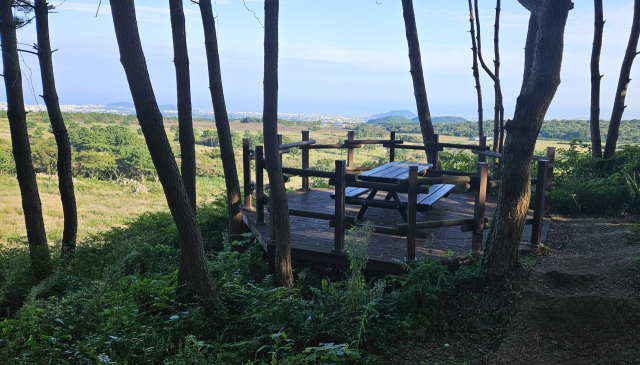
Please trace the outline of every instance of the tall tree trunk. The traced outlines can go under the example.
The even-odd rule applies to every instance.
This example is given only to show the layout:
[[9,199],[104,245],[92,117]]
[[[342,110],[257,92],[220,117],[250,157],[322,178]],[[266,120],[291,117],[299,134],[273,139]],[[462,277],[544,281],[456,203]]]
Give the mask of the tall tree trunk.
[[634,0],[634,10],[632,27],[628,44],[623,61],[620,73],[613,109],[608,130],[603,158],[610,159],[614,155],[619,134],[619,128],[623,113],[626,107],[624,104],[628,86],[631,80],[629,78],[632,65],[637,53],[637,46],[640,33],[640,0]]
[[545,115],[559,85],[562,60],[564,30],[569,10],[574,6],[570,0],[519,0],[531,13],[525,51],[525,71],[521,93],[517,100],[514,118],[506,123],[505,128],[507,135],[502,166],[502,183],[498,194],[496,210],[486,243],[483,262],[492,274],[501,274],[518,267],[518,249],[523,230],[530,198],[531,163],[537,137],[541,128]]
[[189,62],[186,37],[185,20],[182,0],[169,0],[172,33],[174,53],[174,63],[176,71],[177,99],[179,130],[179,139],[181,151],[181,172],[186,191],[192,208],[195,214],[197,205],[196,194],[196,164],[195,141],[193,130]]
[[[434,130],[430,115],[424,78],[421,57],[419,42],[413,4],[412,0],[402,0],[403,15],[409,52],[410,70],[412,77],[417,108],[421,131],[424,143],[433,141]],[[432,151],[426,151],[428,162],[437,167],[439,163],[437,160],[437,154]]]
[[472,65],[473,75],[476,83],[475,87],[477,91],[478,107],[478,124],[479,136],[484,136],[483,125],[483,117],[482,94],[481,87],[478,64],[478,48],[476,44],[476,39],[474,21],[474,13],[472,4],[472,0],[468,0],[469,9],[469,13],[470,31],[472,43],[472,48],[473,61]]
[[62,203],[64,219],[64,225],[62,241],[62,255],[75,250],[78,222],[73,180],[71,158],[71,148],[67,131],[60,108],[55,82],[49,31],[48,19],[49,7],[46,0],[35,0],[35,11],[38,45],[38,52],[43,88],[43,98],[46,105],[53,133],[56,141],[58,154],[57,167],[60,194]]
[[12,144],[13,154],[16,165],[16,173],[21,193],[24,214],[33,275],[37,283],[50,275],[52,271],[41,205],[35,173],[32,163],[23,97],[22,80],[17,44],[16,25],[12,10],[12,0],[0,0],[0,32],[2,47],[2,54],[7,100],[7,114],[9,121]]
[[270,202],[271,208],[271,217],[275,218],[276,250],[275,256],[276,264],[276,273],[279,285],[289,288],[293,287],[293,278],[291,260],[290,233],[290,223],[285,185],[280,163],[277,127],[278,93],[278,30],[279,0],[265,0],[264,6],[265,12],[264,61],[264,92],[263,121],[264,149],[267,172],[269,177],[271,198]]
[[227,192],[227,199],[230,222],[229,228],[231,237],[236,237],[243,233],[244,227],[242,216],[242,208],[239,183],[230,129],[224,97],[220,66],[220,63],[214,19],[210,0],[199,0],[199,5],[204,28],[205,42],[210,88],[214,112],[216,126],[218,134],[219,142]]
[[602,0],[594,0],[595,7],[594,24],[594,36],[590,67],[591,71],[591,97],[590,120],[590,125],[592,152],[592,157],[598,159],[602,158],[602,152],[600,126],[600,87],[602,75],[600,73],[599,64],[602,45],[603,30],[605,22],[603,18],[603,7]]
[[151,83],[139,36],[133,0],[110,0],[115,31],[122,64],[124,68],[136,110],[137,116],[153,162],[164,190],[166,198],[180,237],[180,263],[178,277],[178,301],[185,303],[193,299],[194,295],[202,299],[216,297],[216,292],[213,280],[207,263],[201,234],[174,156],[163,125],[163,117],[158,107]]

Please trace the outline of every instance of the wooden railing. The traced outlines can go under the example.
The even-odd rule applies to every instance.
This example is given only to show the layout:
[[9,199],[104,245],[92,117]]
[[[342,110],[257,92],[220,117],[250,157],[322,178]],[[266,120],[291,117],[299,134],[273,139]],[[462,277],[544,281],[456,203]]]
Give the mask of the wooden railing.
[[[407,194],[407,203],[400,203],[389,201],[374,201],[355,198],[349,200],[349,204],[362,204],[387,208],[407,209],[407,223],[399,224],[395,227],[373,226],[376,233],[407,236],[407,260],[415,260],[415,245],[417,237],[426,238],[426,233],[423,229],[460,226],[461,231],[473,233],[471,249],[476,252],[482,252],[483,232],[491,224],[485,216],[486,198],[487,191],[502,185],[500,180],[490,181],[486,157],[501,158],[501,154],[489,152],[485,137],[480,138],[480,145],[470,145],[447,143],[429,142],[422,146],[403,144],[402,140],[395,140],[395,132],[390,132],[390,140],[355,140],[353,131],[348,132],[348,138],[342,144],[318,145],[315,140],[309,139],[309,131],[302,131],[302,141],[283,144],[280,134],[280,159],[293,148],[300,148],[302,153],[302,168],[281,168],[287,182],[290,176],[298,176],[302,178],[302,189],[309,189],[309,177],[329,179],[329,183],[335,187],[335,209],[333,214],[294,209],[289,209],[289,215],[326,220],[335,229],[333,253],[345,253],[344,241],[344,230],[360,224],[354,216],[347,216],[345,212],[345,188],[350,187],[359,187]],[[466,172],[431,169],[427,171],[427,177],[418,178],[417,166],[410,166],[409,178],[394,184],[362,181],[358,180],[358,174],[348,172],[365,171],[368,167],[355,167],[353,150],[367,144],[380,144],[389,149],[389,160],[394,161],[396,149],[414,149],[434,152],[431,158],[438,159],[438,152],[445,148],[468,149],[479,156],[475,172]],[[475,189],[474,218],[417,222],[417,195],[430,192],[428,186],[437,184],[455,184],[467,189]],[[264,208],[270,197],[264,192],[269,188],[264,183],[264,161],[263,146],[259,145],[252,150],[249,139],[243,139],[243,156],[245,209],[252,210],[251,194],[256,191],[256,225],[266,225]],[[541,239],[543,217],[548,212],[555,148],[550,146],[546,157],[534,156],[538,166],[536,177],[530,181],[536,186],[531,191],[544,191],[544,194],[536,194],[534,201],[534,218],[526,220],[525,224],[532,224],[531,245],[540,245]],[[309,149],[348,149],[347,160],[335,160],[335,171],[319,171],[309,165]],[[255,161],[255,182],[251,181],[251,161]],[[271,218],[270,238],[272,242],[276,239]]]

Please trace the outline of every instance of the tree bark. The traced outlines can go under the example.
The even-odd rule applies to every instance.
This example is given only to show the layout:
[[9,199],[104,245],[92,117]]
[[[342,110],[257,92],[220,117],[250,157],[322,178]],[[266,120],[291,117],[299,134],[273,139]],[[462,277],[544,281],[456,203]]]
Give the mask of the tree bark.
[[205,42],[210,88],[214,112],[216,126],[218,134],[221,155],[227,191],[227,200],[230,220],[229,227],[231,238],[233,239],[243,233],[244,229],[244,224],[242,218],[242,208],[240,190],[232,141],[230,129],[224,97],[215,25],[215,21],[210,0],[199,0],[199,5],[204,28]]
[[526,2],[531,12],[525,55],[525,75],[520,95],[517,100],[514,118],[506,123],[505,128],[507,135],[502,164],[502,183],[498,194],[496,210],[486,243],[483,263],[492,274],[501,274],[518,267],[518,249],[523,230],[530,198],[531,163],[537,137],[541,128],[545,115],[559,85],[562,60],[564,30],[569,10],[573,7],[573,2],[566,0],[539,0]]
[[631,80],[629,77],[632,65],[637,53],[637,46],[640,33],[640,0],[634,0],[634,8],[633,21],[629,40],[621,68],[613,109],[608,130],[603,158],[610,159],[615,153],[619,132],[620,123],[626,106],[624,104],[628,86]]
[[602,0],[594,0],[595,7],[594,24],[594,37],[593,44],[590,67],[591,73],[591,97],[590,120],[590,125],[592,152],[592,157],[598,159],[602,158],[602,152],[600,126],[600,87],[602,75],[600,73],[599,64],[602,45],[603,29],[605,22],[603,18],[603,7]]
[[207,263],[201,234],[173,153],[163,125],[163,118],[158,107],[151,83],[139,36],[133,0],[110,0],[111,8],[120,55],[135,106],[138,119],[152,159],[165,193],[169,207],[179,233],[181,246],[180,263],[178,275],[178,302],[187,303],[196,296],[201,299],[212,298],[216,296],[215,286]]
[[71,152],[71,148],[67,131],[60,108],[55,82],[49,31],[48,14],[50,10],[46,0],[36,0],[34,5],[36,22],[38,45],[38,52],[43,90],[43,97],[48,113],[54,136],[56,141],[58,154],[57,165],[59,188],[63,210],[64,224],[61,255],[75,251],[78,223],[76,202],[74,190]]
[[473,61],[472,66],[473,74],[475,81],[475,87],[477,92],[478,106],[478,122],[479,136],[484,136],[483,125],[483,117],[482,94],[481,87],[478,64],[478,48],[476,44],[476,39],[474,21],[474,13],[472,4],[472,0],[468,0],[469,9],[469,13],[470,31],[472,43],[472,48]]
[[[422,136],[424,142],[430,142],[433,140],[434,132],[430,114],[423,72],[419,42],[413,4],[412,0],[402,0],[403,11],[403,15],[409,52],[410,68],[410,72],[412,77],[415,97]],[[437,159],[438,154],[431,151],[426,151],[428,162],[437,167],[439,163]]]
[[264,6],[265,12],[264,61],[264,87],[263,126],[265,161],[269,178],[271,198],[270,202],[271,210],[271,217],[275,219],[276,249],[275,257],[276,265],[276,275],[280,286],[289,288],[293,287],[293,278],[291,260],[290,231],[290,223],[285,184],[280,163],[277,124],[278,96],[278,30],[279,0],[265,0]]
[[[500,69],[499,35],[499,26],[501,6],[501,1],[497,0],[496,5],[496,12],[494,28],[494,52],[495,56],[494,65],[495,75],[498,81],[497,86],[500,89],[495,91],[499,94],[500,101],[499,104],[500,109],[499,112],[499,125],[495,125],[499,130],[499,134],[494,133],[494,152],[495,150],[495,138],[499,139],[497,152],[501,153],[503,152],[504,130],[504,105],[499,73]],[[500,179],[500,171],[501,165],[498,163],[496,177]]]
[[24,214],[33,275],[36,282],[40,282],[52,273],[50,259],[37,182],[31,158],[31,152],[27,127],[22,85],[22,77],[19,60],[16,30],[16,22],[13,16],[11,0],[0,0],[0,32],[2,47],[2,54],[7,100],[7,114],[9,122],[13,154],[16,165],[16,173],[21,193]]
[[179,138],[181,153],[181,172],[186,191],[192,208],[195,215],[197,206],[196,191],[196,163],[195,142],[192,119],[192,109],[190,83],[190,75],[183,4],[183,0],[169,0],[170,14],[174,54],[174,63],[176,71],[177,101],[179,129]]

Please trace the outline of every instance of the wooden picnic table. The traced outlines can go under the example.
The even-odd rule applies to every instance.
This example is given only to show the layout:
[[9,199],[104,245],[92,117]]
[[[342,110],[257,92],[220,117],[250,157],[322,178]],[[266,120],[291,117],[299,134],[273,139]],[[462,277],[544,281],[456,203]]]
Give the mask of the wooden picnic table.
[[[428,169],[432,167],[432,164],[424,164],[398,161],[394,161],[358,175],[358,179],[363,181],[387,183],[396,183],[400,180],[409,179],[409,166],[418,166],[418,175],[424,175]],[[398,205],[398,209],[405,223],[407,222],[406,203],[401,200],[397,191],[389,191],[383,201],[389,201],[392,199]],[[379,189],[374,189],[354,188],[344,194],[355,198],[368,192],[370,193],[365,200],[374,201]],[[356,219],[362,219],[370,204],[364,203],[358,213]]]

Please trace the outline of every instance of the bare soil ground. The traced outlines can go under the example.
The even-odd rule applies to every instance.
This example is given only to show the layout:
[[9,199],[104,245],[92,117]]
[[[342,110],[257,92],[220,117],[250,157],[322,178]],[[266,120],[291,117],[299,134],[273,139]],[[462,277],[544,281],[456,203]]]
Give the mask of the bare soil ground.
[[600,218],[554,218],[547,240],[547,248],[540,253],[527,256],[523,261],[529,265],[520,275],[491,282],[479,280],[457,290],[447,302],[435,334],[423,336],[418,331],[414,342],[401,351],[390,363],[399,364],[640,364],[640,261],[640,238],[631,230],[636,219]]

